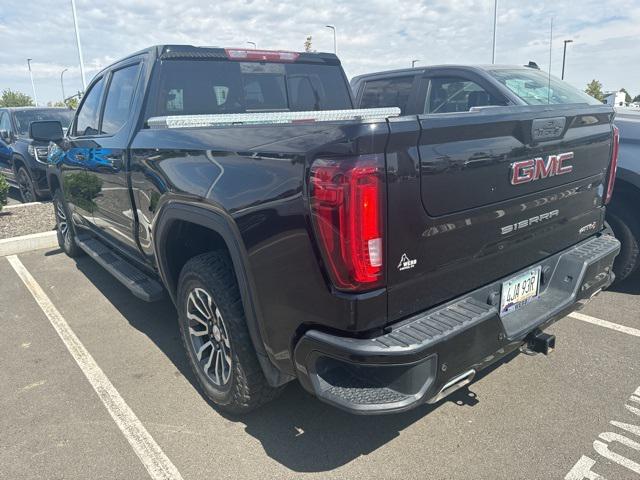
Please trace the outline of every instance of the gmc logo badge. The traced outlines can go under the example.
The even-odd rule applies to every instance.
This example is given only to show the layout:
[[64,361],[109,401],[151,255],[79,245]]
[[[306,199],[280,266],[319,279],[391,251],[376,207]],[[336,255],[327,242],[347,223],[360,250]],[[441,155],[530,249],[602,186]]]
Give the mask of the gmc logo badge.
[[568,152],[549,156],[546,161],[539,157],[532,159],[513,163],[511,167],[511,185],[518,185],[559,175],[567,174],[573,171],[573,166],[563,163],[574,158],[574,152]]

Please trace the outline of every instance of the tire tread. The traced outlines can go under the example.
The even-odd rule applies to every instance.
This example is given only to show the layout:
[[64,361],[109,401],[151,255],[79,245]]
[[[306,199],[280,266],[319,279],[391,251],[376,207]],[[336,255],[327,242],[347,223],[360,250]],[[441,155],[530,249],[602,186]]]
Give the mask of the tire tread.
[[621,282],[637,271],[640,266],[640,222],[630,209],[626,202],[622,201],[616,201],[614,197],[614,202],[607,208],[607,220],[614,232],[616,236],[622,243],[622,248],[621,252],[614,262],[614,271],[616,274],[616,282]]
[[[213,251],[193,258],[186,263],[182,270],[179,283],[180,315],[182,315],[184,298],[186,294],[183,290],[187,275],[194,273],[211,289],[216,304],[226,310],[224,317],[227,328],[231,330],[233,365],[232,386],[228,402],[223,404],[207,395],[215,403],[230,413],[246,413],[274,399],[280,392],[282,388],[272,388],[267,382],[256,355],[246,323],[242,301],[231,261],[225,251]],[[205,394],[207,390],[202,383],[197,367],[189,357],[189,363]],[[181,334],[185,350],[190,348],[188,334],[184,332],[181,319]]]

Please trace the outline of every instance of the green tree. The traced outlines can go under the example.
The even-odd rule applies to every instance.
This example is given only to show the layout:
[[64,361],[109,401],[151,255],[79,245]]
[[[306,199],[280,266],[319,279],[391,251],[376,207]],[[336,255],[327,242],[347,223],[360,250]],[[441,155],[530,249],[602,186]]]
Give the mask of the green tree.
[[7,196],[9,189],[9,185],[5,177],[1,174],[0,175],[0,212],[5,204],[6,206],[7,200]]
[[307,52],[311,52],[312,50],[312,36],[310,35],[308,36],[307,36],[305,41],[304,44],[304,51]]
[[0,97],[0,107],[13,107],[30,106],[34,106],[33,100],[29,96],[17,91],[13,91],[9,89],[4,89]]
[[587,86],[585,90],[586,93],[591,96],[602,102],[604,100],[604,96],[602,90],[602,83],[596,80],[594,78]]
[[77,109],[79,103],[80,97],[78,96],[79,97],[74,96],[65,100],[65,105],[69,108],[75,110]]
[[626,103],[630,103],[632,102],[632,98],[625,88],[621,88],[620,91],[625,93],[625,101]]
[[640,95],[636,95],[638,96],[634,97],[632,101],[635,102],[640,102]]
[[59,101],[53,102],[49,102],[46,104],[50,107],[57,107],[55,108],[65,107],[71,109],[77,109],[78,103],[79,103],[77,98],[76,97],[72,97],[65,100],[65,102]]

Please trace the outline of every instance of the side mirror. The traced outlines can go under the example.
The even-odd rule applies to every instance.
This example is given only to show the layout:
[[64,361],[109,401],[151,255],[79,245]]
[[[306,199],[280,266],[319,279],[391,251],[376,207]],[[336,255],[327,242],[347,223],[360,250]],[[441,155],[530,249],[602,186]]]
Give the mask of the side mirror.
[[10,136],[10,134],[8,130],[0,130],[0,140],[1,138],[4,142],[9,143],[11,139]]
[[58,121],[37,121],[35,122],[31,122],[29,128],[29,135],[33,140],[47,142],[56,142],[61,141],[64,135],[61,123]]

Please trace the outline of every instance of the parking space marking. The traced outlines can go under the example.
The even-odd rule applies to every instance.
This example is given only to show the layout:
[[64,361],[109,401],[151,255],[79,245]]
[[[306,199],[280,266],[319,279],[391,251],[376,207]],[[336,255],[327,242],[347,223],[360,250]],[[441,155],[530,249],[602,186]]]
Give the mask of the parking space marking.
[[153,480],[182,480],[182,476],[121,396],[49,298],[16,255],[7,257],[9,262],[45,314],[89,382]]
[[[601,433],[593,443],[593,448],[600,456],[637,474],[640,475],[640,463],[630,459],[619,453],[613,451],[614,445],[617,444],[627,448],[625,452],[627,454],[632,450],[640,451],[640,444],[635,440],[627,437],[632,436],[640,437],[640,425],[626,423],[615,420],[611,420],[609,424],[625,432],[609,431]],[[578,461],[566,475],[564,480],[607,480],[604,476],[592,470],[597,461],[583,454]],[[640,399],[640,386],[627,400],[637,403]],[[640,417],[640,409],[625,403],[625,408],[631,413]]]
[[630,327],[618,324],[586,315],[574,312],[568,315],[569,317],[609,329],[628,334],[633,336],[640,337],[640,330]]

